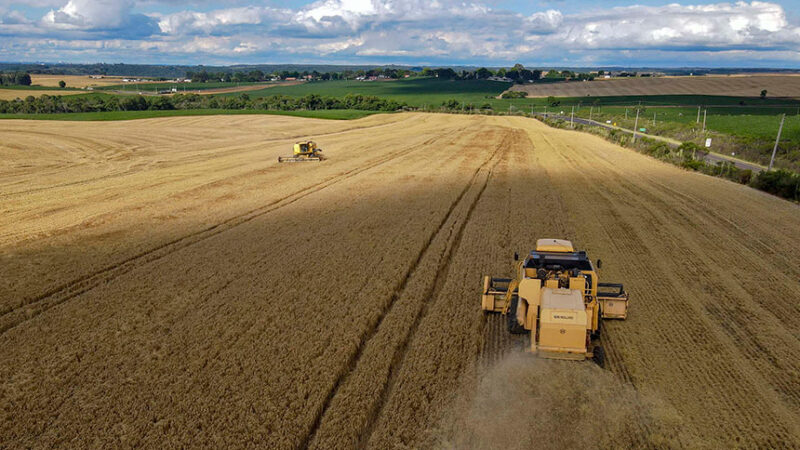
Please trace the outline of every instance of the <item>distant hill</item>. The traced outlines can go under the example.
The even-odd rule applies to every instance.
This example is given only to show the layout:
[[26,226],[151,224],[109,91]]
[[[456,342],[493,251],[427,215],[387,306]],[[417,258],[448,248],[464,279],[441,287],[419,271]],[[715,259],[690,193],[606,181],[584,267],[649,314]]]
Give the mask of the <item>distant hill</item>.
[[[129,76],[138,77],[173,78],[185,76],[187,72],[196,72],[204,70],[211,72],[233,72],[259,70],[267,73],[285,71],[298,71],[339,72],[347,70],[366,70],[378,67],[421,71],[424,66],[388,65],[335,65],[313,64],[256,64],[221,66],[189,65],[165,65],[117,64],[96,63],[90,64],[27,63],[0,63],[0,72],[19,71],[35,74]],[[596,70],[659,73],[669,75],[690,75],[750,73],[800,73],[799,70],[754,68],[691,68],[623,67],[610,66],[600,67],[537,66],[531,64],[530,69],[543,69],[570,70],[578,72],[587,72]],[[436,65],[431,67],[448,67],[457,71],[464,70],[473,70],[481,66],[452,65]],[[485,66],[491,69],[497,69],[501,66]]]

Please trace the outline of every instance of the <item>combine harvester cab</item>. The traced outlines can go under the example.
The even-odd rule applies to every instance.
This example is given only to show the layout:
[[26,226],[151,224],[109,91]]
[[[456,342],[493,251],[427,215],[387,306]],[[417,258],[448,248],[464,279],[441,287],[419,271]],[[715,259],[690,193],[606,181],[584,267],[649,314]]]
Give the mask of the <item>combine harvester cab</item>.
[[278,163],[287,162],[303,162],[320,161],[324,160],[321,150],[314,141],[302,141],[294,144],[293,149],[293,156],[278,156]]
[[530,351],[547,358],[583,360],[590,357],[602,367],[604,360],[603,348],[594,344],[593,339],[599,338],[602,319],[623,319],[627,318],[628,296],[622,284],[610,283],[599,283],[598,271],[583,251],[575,251],[570,241],[554,239],[539,239],[536,249],[520,261],[517,255],[513,278],[485,277],[482,294],[482,310],[492,313],[506,314],[509,332],[516,334],[530,333]]

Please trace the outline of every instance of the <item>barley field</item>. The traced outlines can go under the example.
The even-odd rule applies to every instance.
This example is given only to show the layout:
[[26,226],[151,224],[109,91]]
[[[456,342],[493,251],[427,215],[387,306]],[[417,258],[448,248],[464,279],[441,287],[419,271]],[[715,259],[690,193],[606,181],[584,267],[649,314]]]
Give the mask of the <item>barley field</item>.
[[[744,186],[682,170],[579,132],[553,129],[527,118],[406,113],[337,121],[278,116],[214,116],[149,119],[122,122],[0,121],[0,434],[0,448],[105,447],[427,448],[800,447],[800,280],[800,207]],[[525,344],[506,333],[502,318],[482,314],[479,303],[482,274],[509,275],[514,251],[527,252],[539,237],[565,237],[603,262],[603,280],[624,282],[632,297],[628,321],[605,323],[606,370],[588,363],[537,360],[519,350]],[[329,159],[321,163],[277,164],[296,139],[317,140]]]

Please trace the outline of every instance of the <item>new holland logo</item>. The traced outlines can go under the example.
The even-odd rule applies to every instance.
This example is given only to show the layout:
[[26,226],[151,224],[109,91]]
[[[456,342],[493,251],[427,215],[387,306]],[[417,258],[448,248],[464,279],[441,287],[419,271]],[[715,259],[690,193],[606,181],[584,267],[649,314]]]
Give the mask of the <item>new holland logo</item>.
[[553,317],[554,319],[558,319],[573,320],[574,318],[574,316],[568,316],[564,315],[554,314]]

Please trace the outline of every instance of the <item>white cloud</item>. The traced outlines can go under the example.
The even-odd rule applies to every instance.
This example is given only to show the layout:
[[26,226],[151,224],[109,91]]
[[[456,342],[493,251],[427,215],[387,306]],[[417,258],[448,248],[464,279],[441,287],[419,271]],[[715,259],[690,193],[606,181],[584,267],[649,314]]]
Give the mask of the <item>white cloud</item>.
[[[39,28],[12,9],[16,1],[0,2],[0,35],[13,36],[0,45],[2,52],[13,43],[37,36],[80,42],[119,40],[127,42],[120,51],[142,45],[136,57],[144,59],[149,52],[159,52],[158,56],[195,57],[197,62],[214,55],[237,63],[237,55],[263,59],[301,56],[305,60],[348,60],[391,58],[412,63],[436,60],[446,63],[527,61],[547,61],[576,65],[586,62],[643,59],[653,55],[666,59],[680,51],[681,59],[690,54],[722,60],[741,50],[751,55],[781,55],[795,61],[800,47],[800,27],[787,17],[786,9],[777,3],[757,1],[700,5],[682,5],[607,7],[598,2],[596,10],[587,13],[567,2],[550,2],[551,9],[525,14],[493,7],[499,3],[491,0],[319,0],[295,9],[270,6],[282,3],[275,1],[211,0],[31,0],[43,5],[57,5],[41,19]],[[167,4],[169,12],[179,5],[186,10],[161,14]],[[92,46],[93,51],[101,52],[104,47]],[[3,12],[3,3],[13,6]]]
[[133,6],[133,0],[69,0],[67,4],[57,10],[52,10],[45,15],[42,20],[45,25],[65,29],[108,29],[120,27],[125,21]]
[[674,4],[654,7],[644,6],[616,7],[604,12],[577,15],[569,18],[568,23],[571,27],[564,37],[569,45],[587,49],[596,48],[657,48],[664,49],[721,48],[750,48],[784,46],[800,44],[800,27],[789,25],[783,8],[778,4],[755,1],[751,3],[743,2],[693,6]]

